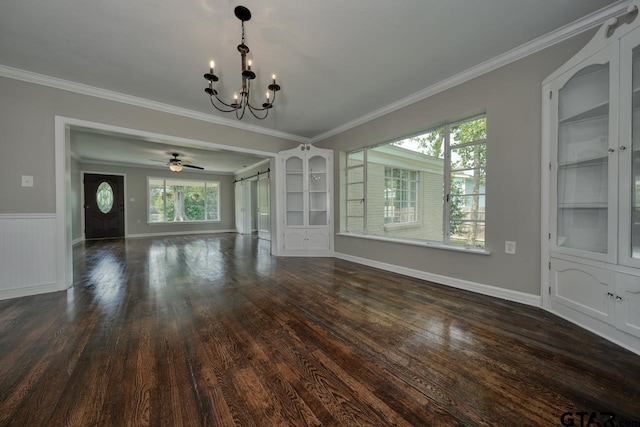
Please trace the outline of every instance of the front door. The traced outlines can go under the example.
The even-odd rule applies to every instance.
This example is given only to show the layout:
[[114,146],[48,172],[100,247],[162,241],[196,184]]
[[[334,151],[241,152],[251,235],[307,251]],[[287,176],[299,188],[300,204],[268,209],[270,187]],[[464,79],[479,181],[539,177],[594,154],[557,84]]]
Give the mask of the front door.
[[84,179],[85,239],[104,238],[124,237],[124,177],[122,176],[91,174],[85,174]]

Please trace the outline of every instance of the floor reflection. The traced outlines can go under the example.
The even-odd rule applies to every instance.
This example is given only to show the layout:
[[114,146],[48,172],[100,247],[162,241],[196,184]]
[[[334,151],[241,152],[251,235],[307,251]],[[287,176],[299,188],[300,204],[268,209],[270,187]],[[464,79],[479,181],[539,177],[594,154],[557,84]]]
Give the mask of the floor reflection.
[[123,297],[123,288],[126,284],[126,280],[124,274],[124,263],[112,253],[107,251],[102,251],[96,256],[97,261],[91,268],[87,275],[89,284],[91,285],[96,299],[99,303],[102,309],[112,312],[117,309]]

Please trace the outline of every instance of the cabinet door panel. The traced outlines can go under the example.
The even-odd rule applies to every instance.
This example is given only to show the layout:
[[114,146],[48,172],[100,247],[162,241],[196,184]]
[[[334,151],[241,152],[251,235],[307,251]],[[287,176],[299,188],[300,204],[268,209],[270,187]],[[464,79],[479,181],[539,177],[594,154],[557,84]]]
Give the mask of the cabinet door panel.
[[564,74],[551,84],[554,102],[551,107],[552,155],[556,158],[554,172],[551,179],[552,251],[601,261],[614,262],[616,258],[617,244],[617,153],[612,152],[611,147],[617,140],[618,92],[611,89],[617,87],[619,79],[617,75],[618,60],[617,51],[614,45],[598,52]]
[[305,226],[304,210],[305,200],[304,158],[296,154],[285,158],[284,166],[285,166],[284,182],[285,188],[285,224],[288,226]]
[[309,184],[308,211],[308,215],[307,224],[311,226],[328,226],[328,200],[327,158],[322,155],[313,155],[308,160],[308,180]]
[[590,316],[609,323],[613,323],[612,313],[614,277],[615,273],[611,271],[555,259],[551,259],[551,273],[552,300]]
[[640,267],[640,32],[634,31],[621,39],[620,100],[621,104],[620,113],[620,141],[618,149],[620,158],[620,211],[619,215],[620,229],[620,243],[619,247],[620,263],[635,267]]
[[616,277],[616,326],[620,329],[635,336],[640,338],[640,277],[618,273]]
[[330,234],[326,231],[308,231],[307,236],[307,247],[309,251],[326,251],[330,250]]
[[306,251],[306,232],[303,230],[285,230],[284,235],[284,247],[286,251]]

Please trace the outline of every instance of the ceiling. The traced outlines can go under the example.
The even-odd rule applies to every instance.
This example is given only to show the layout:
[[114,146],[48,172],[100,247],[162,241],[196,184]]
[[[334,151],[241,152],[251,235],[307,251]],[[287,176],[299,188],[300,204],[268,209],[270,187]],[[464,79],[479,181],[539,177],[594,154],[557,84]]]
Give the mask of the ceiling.
[[[70,134],[71,153],[77,159],[82,162],[112,164],[150,168],[168,169],[168,161],[173,157],[173,153],[177,153],[184,164],[203,167],[205,173],[233,174],[262,162],[268,158],[256,154],[209,147],[204,148],[198,145],[162,139],[127,135],[117,133],[77,127],[72,127]],[[185,168],[184,171],[193,172],[202,172],[192,168]]]
[[[259,88],[268,85],[272,73],[276,73],[281,87],[275,107],[265,121],[243,118],[245,123],[305,138],[321,135],[406,98],[413,94],[612,4],[612,0],[447,0],[407,0],[393,1],[351,0],[295,1],[277,0],[241,0],[254,16],[246,24],[246,42],[251,49]],[[209,60],[216,59],[216,72],[221,78],[218,89],[228,100],[240,84],[239,65],[240,22],[232,13],[239,0],[189,0],[185,1],[115,0],[96,2],[81,0],[3,0],[0,4],[0,65],[6,66],[129,95],[202,113],[230,117],[213,109],[203,89]],[[260,89],[256,101],[261,103],[265,91]]]

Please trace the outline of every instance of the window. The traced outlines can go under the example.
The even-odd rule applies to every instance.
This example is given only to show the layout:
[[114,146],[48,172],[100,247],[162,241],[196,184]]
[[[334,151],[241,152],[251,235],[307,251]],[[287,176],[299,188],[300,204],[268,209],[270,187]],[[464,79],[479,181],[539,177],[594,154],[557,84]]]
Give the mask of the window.
[[346,162],[345,187],[346,192],[344,229],[349,233],[389,237],[397,239],[418,240],[475,248],[484,248],[485,240],[486,150],[486,115],[457,122],[449,123],[412,137],[347,153]]
[[384,197],[385,201],[384,214],[384,223],[406,223],[417,222],[418,172],[386,166],[385,169],[385,182]]
[[219,221],[219,183],[212,181],[204,181],[181,179],[165,179],[148,177],[148,201],[149,223],[193,222],[204,221]]

